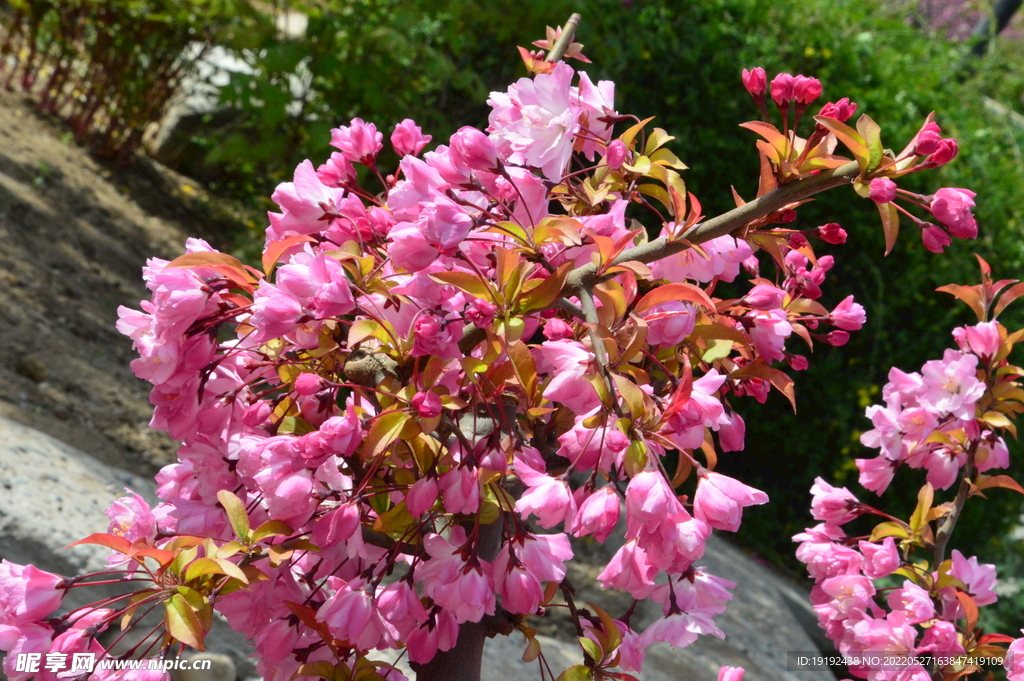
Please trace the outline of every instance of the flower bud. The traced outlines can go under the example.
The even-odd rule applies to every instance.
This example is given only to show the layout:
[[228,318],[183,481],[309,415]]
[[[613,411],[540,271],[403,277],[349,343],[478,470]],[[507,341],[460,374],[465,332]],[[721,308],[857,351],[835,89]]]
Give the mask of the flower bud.
[[930,251],[936,253],[942,253],[947,246],[949,246],[952,240],[945,230],[935,225],[929,225],[922,230],[922,242],[925,248]]
[[802,371],[807,369],[809,365],[809,361],[806,357],[787,353],[785,359],[791,368],[796,371]]
[[767,81],[766,74],[763,68],[756,67],[749,71],[745,69],[742,70],[741,78],[744,86],[750,94],[758,106],[762,105],[766,101]]
[[825,242],[834,245],[841,245],[845,243],[847,239],[847,232],[838,224],[839,223],[828,223],[817,228],[818,237]]
[[808,241],[804,235],[799,233],[794,233],[789,235],[788,240],[788,244],[792,249],[796,250],[808,245]]
[[263,424],[272,411],[271,405],[267,402],[261,400],[247,407],[241,419],[245,425],[251,427],[257,427]]
[[848,341],[850,336],[848,332],[841,330],[835,330],[822,337],[822,340],[827,344],[839,347],[845,345]]
[[477,298],[467,307],[465,314],[466,318],[476,326],[485,329],[489,327],[495,316],[497,309],[495,305],[485,300]]
[[780,108],[788,107],[789,103],[793,98],[794,92],[794,76],[784,73],[776,76],[771,83],[771,96],[776,105]]
[[320,376],[310,373],[301,373],[296,379],[294,385],[294,389],[297,394],[305,396],[314,395],[322,389],[323,385],[323,381]]
[[418,155],[422,150],[433,138],[429,135],[423,135],[422,130],[412,119],[405,119],[395,127],[390,139],[393,147],[398,155],[402,157],[409,155]]
[[806,107],[818,98],[822,91],[822,86],[820,81],[815,78],[799,75],[795,77],[793,85],[793,96],[797,103],[801,108]]
[[884,204],[892,202],[895,198],[897,189],[897,185],[890,178],[881,177],[871,180],[869,187],[869,196],[871,200],[879,204]]
[[941,131],[938,125],[933,122],[927,122],[919,132],[915,139],[915,149],[914,154],[922,156],[927,156],[932,154],[938,149],[941,138]]
[[605,156],[605,161],[608,167],[613,170],[621,167],[626,158],[628,151],[625,144],[620,140],[614,140],[608,146]]
[[495,147],[489,137],[482,132],[469,126],[465,126],[455,133],[450,139],[450,152],[452,160],[474,170],[486,172],[499,172],[502,166]]
[[950,138],[940,140],[937,150],[928,157],[928,163],[937,166],[943,165],[955,158],[958,152],[957,140]]
[[442,404],[440,398],[436,393],[430,392],[417,392],[413,397],[411,402],[414,409],[420,417],[429,419],[434,418],[440,415],[442,411]]
[[931,211],[938,221],[948,229],[952,237],[959,238],[976,238],[978,230],[976,221],[970,210],[975,204],[973,200],[976,194],[970,190],[955,188],[943,188],[938,190],[932,198],[930,207]]
[[820,111],[819,115],[837,120],[840,122],[845,122],[851,118],[856,111],[857,107],[856,103],[852,102],[847,98],[843,98],[834,103],[830,102],[825,104]]
[[781,307],[786,295],[785,291],[769,284],[758,284],[752,288],[750,292],[743,299],[751,308],[766,311],[782,308]]

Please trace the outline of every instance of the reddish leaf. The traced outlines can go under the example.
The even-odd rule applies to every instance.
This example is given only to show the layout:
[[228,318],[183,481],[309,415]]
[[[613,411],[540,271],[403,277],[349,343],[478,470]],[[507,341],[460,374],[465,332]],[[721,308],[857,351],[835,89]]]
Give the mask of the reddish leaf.
[[1019,283],[1006,290],[1000,298],[994,309],[993,318],[997,317],[1006,307],[1017,299],[1024,295],[1024,283]]
[[882,221],[883,231],[885,239],[885,255],[888,255],[892,250],[896,242],[899,230],[899,215],[897,210],[892,203],[886,203],[884,204],[876,204]]
[[132,546],[130,542],[122,537],[117,536],[104,533],[94,533],[83,539],[70,544],[66,548],[73,546],[87,544],[94,544],[104,546],[120,553],[126,554],[131,550]]
[[936,288],[937,291],[949,293],[966,303],[975,313],[979,321],[984,321],[986,312],[984,304],[976,287],[970,287],[953,284]]
[[645,295],[637,304],[635,311],[639,315],[645,310],[664,302],[680,300],[693,302],[712,311],[716,311],[715,304],[702,289],[693,285],[684,283],[672,283],[660,287]]
[[1024,495],[1024,489],[1018,482],[1008,475],[994,475],[996,476],[985,477],[977,487],[977,489],[981,490],[993,488],[1007,488],[1018,492]]
[[955,594],[963,607],[966,614],[966,628],[968,632],[973,631],[977,623],[979,612],[978,607],[973,598],[968,594],[959,590]]
[[1015,639],[1013,637],[1002,634],[993,633],[981,636],[978,640],[979,645],[986,645],[996,643],[1012,643]]
[[262,265],[265,273],[269,276],[273,268],[283,253],[296,244],[304,242],[311,242],[316,241],[312,236],[299,234],[295,235],[290,235],[282,239],[269,244],[263,254],[262,259]]

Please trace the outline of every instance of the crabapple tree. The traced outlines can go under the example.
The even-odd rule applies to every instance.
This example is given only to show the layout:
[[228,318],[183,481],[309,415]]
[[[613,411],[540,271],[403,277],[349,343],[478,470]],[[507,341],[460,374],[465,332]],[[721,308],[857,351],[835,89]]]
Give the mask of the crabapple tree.
[[[743,449],[745,424],[733,406],[745,399],[763,403],[773,389],[795,401],[791,372],[805,369],[814,345],[843,345],[867,316],[850,295],[824,293],[834,257],[815,253],[815,242],[843,245],[847,234],[835,221],[810,229],[792,228],[801,205],[823,191],[848,185],[879,208],[887,249],[893,248],[901,218],[917,228],[926,247],[939,252],[954,238],[974,238],[973,192],[947,188],[927,197],[899,189],[901,176],[942,166],[958,152],[931,117],[900,154],[885,149],[876,123],[845,98],[818,106],[822,83],[808,76],[744,71],[741,78],[762,118],[741,125],[756,135],[758,191],[724,214],[707,217],[679,174],[687,167],[667,147],[669,133],[618,109],[613,82],[594,80],[562,59],[588,62],[572,39],[577,18],[521,53],[530,75],[491,95],[487,130],[465,127],[436,147],[411,119],[396,126],[389,141],[401,159],[396,169],[379,167],[384,133],[358,118],[332,131],[333,156],[317,164],[307,160],[275,191],[260,269],[193,239],[176,261],[149,260],[143,275],[152,295],[138,310],[122,309],[118,328],[135,342],[134,373],[152,383],[153,425],[181,442],[178,460],[157,474],[159,504],[152,508],[135,493],[112,504],[108,531],[81,540],[111,549],[109,572],[65,578],[4,562],[0,568],[0,649],[127,656],[184,644],[201,650],[215,610],[255,643],[264,679],[403,679],[375,650],[401,649],[421,679],[479,679],[484,638],[518,632],[542,679],[634,679],[649,644],[689,645],[701,635],[724,636],[715,624],[735,586],[700,566],[711,532],[737,530],[745,507],[769,502],[765,493],[715,471],[718,453]],[[889,410],[920,408],[935,432],[970,443],[967,453],[921,455],[936,488],[950,483],[959,464],[974,475],[1002,458],[995,417],[968,427],[978,401],[1013,377],[969,349],[898,390]],[[622,544],[597,578],[602,586],[659,604],[663,617],[640,632],[625,613],[577,602],[566,572],[576,536],[604,542],[616,531]],[[552,671],[530,621],[555,606],[567,610],[580,644],[579,665]],[[66,590],[124,578],[139,586],[131,593],[56,616]],[[125,651],[99,642],[104,628],[133,626],[145,608],[163,608],[164,621],[149,639]],[[921,519],[877,532],[891,564],[894,536],[908,548],[939,515],[926,509]],[[863,467],[876,490],[901,454],[880,429],[885,459]],[[967,382],[977,368],[993,373],[964,394],[945,396],[944,380]],[[941,588],[964,589],[971,579],[947,569],[937,555]],[[838,514],[812,540],[841,546]],[[737,681],[743,670],[723,667],[720,678]],[[140,675],[161,673],[97,671],[92,676]],[[33,676],[6,665],[12,681]],[[915,569],[917,587],[929,579],[926,568]]]

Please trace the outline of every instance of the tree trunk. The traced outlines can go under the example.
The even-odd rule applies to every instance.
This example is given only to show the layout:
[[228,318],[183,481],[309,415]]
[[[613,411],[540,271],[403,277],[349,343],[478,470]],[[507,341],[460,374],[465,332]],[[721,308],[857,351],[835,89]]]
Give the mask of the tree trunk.
[[[490,630],[486,616],[484,622],[473,623],[465,622],[460,627],[456,645],[448,651],[440,652],[427,664],[410,664],[417,675],[417,681],[480,681],[484,643]],[[493,561],[500,548],[504,522],[503,517],[495,522],[480,527],[478,553],[482,560]]]

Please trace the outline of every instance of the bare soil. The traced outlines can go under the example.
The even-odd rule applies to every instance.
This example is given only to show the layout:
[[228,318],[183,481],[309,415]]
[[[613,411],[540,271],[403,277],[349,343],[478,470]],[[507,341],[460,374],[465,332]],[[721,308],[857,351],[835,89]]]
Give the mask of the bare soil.
[[134,377],[128,365],[134,357],[130,340],[115,330],[118,305],[137,307],[146,294],[140,270],[148,257],[172,258],[182,253],[185,236],[204,236],[214,242],[225,241],[204,224],[203,212],[190,208],[203,189],[140,155],[128,168],[113,169],[96,160],[72,141],[72,135],[58,122],[38,115],[26,98],[0,90],[0,414],[54,436],[107,463],[148,475],[174,459],[175,444],[163,433],[150,430],[149,384]]

